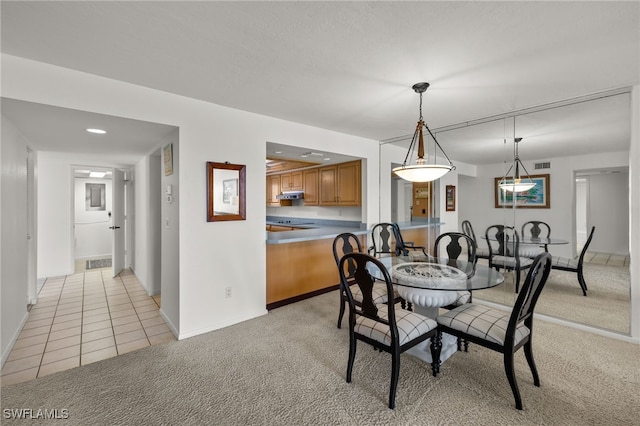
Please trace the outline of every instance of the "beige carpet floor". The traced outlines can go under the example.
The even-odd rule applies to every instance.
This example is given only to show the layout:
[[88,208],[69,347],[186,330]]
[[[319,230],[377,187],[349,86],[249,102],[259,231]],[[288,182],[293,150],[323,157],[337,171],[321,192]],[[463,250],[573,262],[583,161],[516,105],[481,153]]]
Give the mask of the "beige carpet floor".
[[[628,335],[630,331],[630,276],[628,266],[616,266],[585,263],[584,268],[584,274],[588,289],[587,296],[583,296],[581,289],[578,283],[576,273],[552,270],[536,307],[536,312],[555,317]],[[485,300],[512,306],[516,298],[513,273],[505,273],[505,282],[501,285],[492,289],[478,291],[474,292],[474,300]],[[527,272],[523,271],[521,277],[521,286]]]
[[[395,410],[387,409],[387,402],[390,373],[390,355],[382,354],[363,344],[359,344],[352,384],[345,383],[348,342],[348,331],[335,326],[338,309],[338,293],[333,292],[277,309],[262,317],[188,339],[147,348],[24,383],[1,387],[2,424],[145,425],[587,425],[633,425],[640,419],[640,346],[541,321],[535,323],[534,349],[542,386],[534,387],[523,353],[517,355],[516,371],[525,407],[523,411],[516,410],[504,371],[500,354],[472,345],[469,353],[459,352],[443,364],[440,375],[434,378],[428,365],[408,355],[403,355]],[[68,409],[68,419],[52,421],[7,419],[5,412],[12,409]]]

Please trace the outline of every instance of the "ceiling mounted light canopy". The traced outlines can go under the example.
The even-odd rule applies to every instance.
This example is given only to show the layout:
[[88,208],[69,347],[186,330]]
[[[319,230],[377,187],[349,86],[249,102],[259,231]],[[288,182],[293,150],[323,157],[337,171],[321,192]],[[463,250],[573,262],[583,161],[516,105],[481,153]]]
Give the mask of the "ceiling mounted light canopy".
[[[502,190],[515,193],[524,192],[532,189],[535,185],[528,172],[520,160],[518,152],[518,145],[522,138],[514,138],[514,148],[515,152],[514,159],[514,163],[510,167],[503,178],[499,182],[498,186]],[[526,174],[526,178],[523,178],[520,174],[520,165]],[[514,167],[515,164],[515,169],[514,178],[510,178],[509,174]]]
[[[396,167],[392,171],[401,178],[413,182],[427,182],[436,180],[455,168],[454,166],[423,119],[422,110],[422,94],[429,88],[429,83],[423,82],[412,86],[413,90],[420,95],[419,119],[406,156],[402,166]],[[429,157],[425,158],[425,153],[423,129],[426,129],[433,140],[435,144],[433,158],[433,162],[429,162]],[[448,164],[441,164],[437,163],[436,148],[441,151]],[[417,149],[418,150],[415,164],[411,164],[411,157],[417,141],[418,142]]]

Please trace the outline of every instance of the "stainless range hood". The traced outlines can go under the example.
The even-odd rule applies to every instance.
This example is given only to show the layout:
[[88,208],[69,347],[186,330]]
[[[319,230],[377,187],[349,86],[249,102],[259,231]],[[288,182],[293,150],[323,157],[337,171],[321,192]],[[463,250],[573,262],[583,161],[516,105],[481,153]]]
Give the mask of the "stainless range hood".
[[276,196],[276,199],[281,200],[293,200],[304,199],[304,192],[302,191],[285,191],[280,194]]

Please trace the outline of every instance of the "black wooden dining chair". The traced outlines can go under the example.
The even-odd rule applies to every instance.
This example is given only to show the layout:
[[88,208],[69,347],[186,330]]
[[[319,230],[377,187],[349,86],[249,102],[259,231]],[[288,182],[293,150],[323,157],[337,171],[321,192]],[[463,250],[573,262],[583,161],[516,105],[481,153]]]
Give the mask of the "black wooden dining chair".
[[489,259],[489,248],[479,247],[474,230],[472,226],[470,221],[464,220],[461,225],[462,225],[462,232],[468,236],[474,241],[475,249],[475,257],[476,255],[475,261],[481,258],[484,259]]
[[[450,266],[456,267],[456,260],[463,260],[475,266],[476,260],[475,243],[471,237],[463,233],[455,232],[447,232],[439,235],[436,239],[434,245],[434,256],[438,259],[448,259],[452,262]],[[472,293],[467,291],[458,291],[456,301],[444,309],[450,309],[472,301]],[[468,279],[472,277],[475,272],[475,268],[467,272]]]
[[[341,233],[334,238],[333,245],[333,255],[338,268],[340,260],[346,253],[362,252],[362,246],[359,238],[354,233]],[[373,296],[375,304],[380,304],[388,302],[386,288],[383,283],[375,283],[373,291]],[[340,283],[340,307],[337,327],[341,329],[341,325],[348,299],[341,280]],[[355,282],[353,276],[355,270],[355,266],[352,262],[347,265],[347,283],[352,286]],[[359,305],[362,303],[362,295],[358,288],[354,288],[352,291],[354,302]]]
[[587,287],[585,279],[584,280],[583,269],[584,257],[591,242],[595,231],[595,226],[593,226],[590,232],[589,236],[582,249],[578,259],[553,256],[552,269],[577,273],[578,281],[584,296],[587,296]]
[[[546,222],[535,220],[524,222],[521,228],[521,236],[524,237],[539,238],[543,237],[546,238],[550,238],[551,230],[550,226]],[[524,254],[521,250],[521,256],[524,255],[528,257],[535,258],[539,252],[533,251]],[[548,252],[548,244],[542,244],[538,247],[544,248],[544,252]]]
[[[378,277],[384,277],[383,283],[386,287],[387,299],[392,298],[394,291],[389,273],[384,265],[376,258],[367,254],[353,252],[345,255],[340,259],[339,270],[342,284],[347,295],[349,306],[349,351],[346,381],[351,384],[358,340],[368,343],[381,351],[390,352],[392,360],[388,408],[395,409],[395,400],[400,368],[401,353],[428,339],[437,336],[437,323],[432,319],[400,308],[395,304],[379,304],[374,301],[374,288],[376,281],[372,276],[372,272]],[[433,361],[432,370],[434,377],[439,369],[441,345],[432,338],[431,352]],[[362,293],[362,302],[357,305],[353,290],[357,288]],[[353,279],[356,285],[349,285]]]
[[485,230],[485,235],[490,251],[489,266],[498,270],[502,269],[514,271],[515,277],[515,292],[519,292],[520,276],[521,271],[530,268],[533,263],[533,259],[520,256],[520,244],[519,235],[516,228],[502,225],[492,225]]
[[510,314],[502,310],[493,309],[487,306],[470,303],[451,310],[437,317],[438,327],[438,335],[435,340],[441,339],[441,333],[447,333],[503,354],[504,367],[515,401],[516,408],[522,411],[522,401],[516,379],[514,365],[514,353],[523,347],[525,356],[533,376],[534,385],[540,387],[540,382],[533,355],[532,341],[533,329],[533,315],[535,306],[539,296],[547,280],[551,267],[552,260],[550,254],[542,253],[535,258],[524,282],[522,289]]

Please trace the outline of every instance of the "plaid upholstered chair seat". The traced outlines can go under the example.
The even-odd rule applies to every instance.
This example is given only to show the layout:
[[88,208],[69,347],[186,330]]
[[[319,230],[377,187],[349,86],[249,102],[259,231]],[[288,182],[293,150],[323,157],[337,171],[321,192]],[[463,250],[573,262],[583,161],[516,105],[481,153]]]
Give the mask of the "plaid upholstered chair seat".
[[[516,267],[516,263],[517,261],[515,257],[509,257],[500,255],[496,255],[491,258],[493,266],[498,266],[502,268],[513,269]],[[519,262],[520,268],[525,268],[529,266],[533,263],[533,259],[525,258],[521,257]]]
[[[468,304],[456,308],[443,314],[438,317],[438,323],[488,341],[503,345],[505,341],[506,334],[510,313],[490,308],[486,306],[473,304]],[[520,324],[515,331],[514,344],[516,345],[529,335],[529,330],[524,324]]]
[[543,247],[527,244],[521,244],[519,248],[519,255],[522,261],[527,258],[533,259],[545,251]]
[[[398,342],[400,346],[424,334],[429,332],[437,327],[436,321],[427,317],[403,309],[396,305],[395,314],[395,318],[398,330]],[[371,319],[360,315],[356,320],[354,331],[359,334],[366,336],[376,341],[387,345],[391,345],[391,333],[389,325]],[[388,321],[388,316],[387,307],[382,305],[378,305],[378,315],[383,321]]]
[[577,259],[568,258],[564,257],[553,256],[552,266],[555,268],[560,268],[575,269],[577,270],[579,264],[579,260]]

